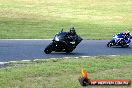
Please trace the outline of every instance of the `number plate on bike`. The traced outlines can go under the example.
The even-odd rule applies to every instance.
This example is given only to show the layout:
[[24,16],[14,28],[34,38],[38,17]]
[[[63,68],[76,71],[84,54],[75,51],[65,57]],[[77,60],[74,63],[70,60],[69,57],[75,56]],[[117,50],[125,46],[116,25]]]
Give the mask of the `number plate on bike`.
[[75,44],[75,42],[70,42],[71,44]]

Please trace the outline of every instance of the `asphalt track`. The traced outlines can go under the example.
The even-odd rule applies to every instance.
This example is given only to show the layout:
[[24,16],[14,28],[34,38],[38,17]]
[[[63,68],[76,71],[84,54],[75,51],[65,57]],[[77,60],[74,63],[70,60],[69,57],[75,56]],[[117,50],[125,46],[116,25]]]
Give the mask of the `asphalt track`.
[[56,58],[69,57],[86,56],[92,56],[109,55],[131,55],[132,53],[132,45],[130,45],[130,48],[124,48],[116,47],[110,48],[106,47],[106,45],[108,41],[106,40],[83,40],[72,53],[68,54],[64,53],[57,53],[53,52],[50,54],[45,54],[43,51],[46,46],[51,42],[53,42],[50,40],[0,40],[0,62],[13,61],[26,60],[41,59]]

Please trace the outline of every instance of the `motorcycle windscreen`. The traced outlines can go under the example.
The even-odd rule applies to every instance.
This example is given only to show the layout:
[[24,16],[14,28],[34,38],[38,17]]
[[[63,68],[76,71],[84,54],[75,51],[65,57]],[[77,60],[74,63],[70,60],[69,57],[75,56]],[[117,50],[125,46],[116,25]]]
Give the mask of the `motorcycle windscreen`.
[[65,32],[61,32],[54,37],[56,37],[60,40],[62,40],[66,37],[67,33]]

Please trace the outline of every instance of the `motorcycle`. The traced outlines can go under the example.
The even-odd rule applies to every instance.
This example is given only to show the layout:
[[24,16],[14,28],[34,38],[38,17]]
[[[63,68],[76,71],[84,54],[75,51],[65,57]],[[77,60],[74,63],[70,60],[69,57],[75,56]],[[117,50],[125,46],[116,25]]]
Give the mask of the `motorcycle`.
[[54,37],[52,41],[52,43],[51,43],[46,47],[44,51],[46,54],[50,54],[52,51],[59,52],[64,52],[69,53],[73,51],[76,47],[83,39],[79,36],[73,37],[71,39],[71,37],[67,35],[67,32],[63,32],[63,28],[61,31],[62,32],[57,33]]
[[121,34],[118,34],[114,35],[112,40],[107,43],[107,47],[116,46],[127,47],[125,48],[129,47],[131,41],[129,37],[127,36],[125,36]]

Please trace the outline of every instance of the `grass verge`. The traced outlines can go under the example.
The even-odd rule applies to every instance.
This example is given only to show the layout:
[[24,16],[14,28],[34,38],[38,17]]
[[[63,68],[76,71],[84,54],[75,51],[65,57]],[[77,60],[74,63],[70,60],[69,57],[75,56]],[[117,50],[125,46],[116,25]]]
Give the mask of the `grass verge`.
[[[0,68],[0,87],[3,88],[81,88],[81,87],[78,81],[79,76],[81,76],[81,68],[84,67],[89,73],[89,78],[92,79],[128,79],[132,80],[132,56],[119,56],[115,57],[107,56],[96,56],[98,57],[81,58],[77,59],[73,58],[69,59],[52,59],[40,60],[28,62],[24,62],[10,63],[8,67]],[[116,88],[117,86],[100,86],[97,88]],[[120,88],[127,88],[132,86],[118,86]],[[93,86],[89,87],[87,88],[93,88]]]
[[130,0],[78,0],[60,0],[62,1],[56,0],[6,0],[0,0],[0,38],[3,39],[26,39],[24,38],[33,39],[45,39],[50,38],[50,39],[58,32],[59,32],[62,27],[67,31],[71,26],[75,26],[76,29],[77,27],[77,31],[81,37],[82,36],[85,39],[111,39],[112,35],[116,33],[124,31],[125,28],[129,29],[132,33],[132,18],[132,9],[131,11],[132,5],[132,1]]

